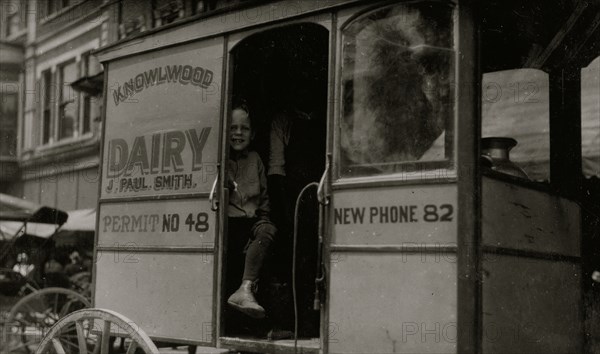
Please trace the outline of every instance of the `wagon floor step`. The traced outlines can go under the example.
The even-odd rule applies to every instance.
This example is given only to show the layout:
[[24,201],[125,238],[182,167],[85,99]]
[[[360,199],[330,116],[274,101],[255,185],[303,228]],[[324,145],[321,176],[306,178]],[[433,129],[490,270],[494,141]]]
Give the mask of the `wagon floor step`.
[[297,350],[294,349],[294,339],[276,340],[271,340],[251,338],[229,337],[221,337],[220,341],[223,347],[233,348],[232,349],[258,353],[269,353],[276,352],[282,354],[319,354],[320,343],[318,338],[313,338],[299,339],[298,342]]
[[[205,347],[197,347],[196,354],[224,354],[231,352],[227,349],[219,348]],[[159,348],[159,354],[187,354],[188,352],[187,346],[181,346],[175,349],[171,348]]]

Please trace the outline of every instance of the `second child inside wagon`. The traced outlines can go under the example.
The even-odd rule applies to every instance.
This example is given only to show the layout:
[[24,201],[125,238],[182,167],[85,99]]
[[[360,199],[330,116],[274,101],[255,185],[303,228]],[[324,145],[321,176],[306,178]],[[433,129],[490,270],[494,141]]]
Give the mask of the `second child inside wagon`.
[[[262,318],[266,315],[264,308],[258,304],[252,292],[277,231],[276,227],[269,219],[270,210],[264,166],[257,152],[249,150],[250,143],[254,137],[254,133],[249,110],[244,104],[233,108],[229,135],[230,151],[230,157],[228,163],[228,187],[230,191],[228,208],[229,226],[228,249],[234,263],[239,263],[243,260],[243,272],[240,286],[229,298],[227,302],[232,307],[254,318]],[[228,272],[229,276],[236,278],[235,268],[235,264],[228,264],[228,269],[233,270]],[[236,279],[229,278],[228,282],[240,279],[238,274]]]

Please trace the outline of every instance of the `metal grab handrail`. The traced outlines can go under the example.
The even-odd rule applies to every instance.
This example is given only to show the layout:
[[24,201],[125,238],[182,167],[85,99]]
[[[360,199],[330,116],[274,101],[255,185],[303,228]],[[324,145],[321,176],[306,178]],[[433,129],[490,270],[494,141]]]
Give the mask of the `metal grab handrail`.
[[218,209],[218,201],[216,204],[215,201],[216,189],[218,184],[219,178],[219,168],[217,171],[217,175],[213,183],[209,196],[209,202],[211,206],[211,210],[213,211],[217,211]]

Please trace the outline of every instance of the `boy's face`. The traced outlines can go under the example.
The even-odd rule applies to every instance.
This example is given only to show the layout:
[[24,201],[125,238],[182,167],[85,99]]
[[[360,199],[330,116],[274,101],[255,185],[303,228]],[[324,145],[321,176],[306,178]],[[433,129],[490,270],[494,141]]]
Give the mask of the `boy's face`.
[[240,109],[235,109],[232,113],[232,119],[230,129],[230,145],[233,150],[238,151],[242,151],[247,149],[253,137],[252,127],[250,121],[248,114],[244,111]]

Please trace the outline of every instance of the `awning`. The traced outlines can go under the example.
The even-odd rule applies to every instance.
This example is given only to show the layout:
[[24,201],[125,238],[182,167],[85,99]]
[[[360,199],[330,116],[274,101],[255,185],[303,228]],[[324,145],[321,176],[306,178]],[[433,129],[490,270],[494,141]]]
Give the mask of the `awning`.
[[67,221],[68,215],[66,212],[53,208],[44,206],[10,195],[0,193],[0,221],[15,221],[41,223],[61,225]]
[[95,209],[83,209],[79,210],[67,211],[69,215],[68,220],[52,238],[55,242],[55,247],[74,247],[82,249],[93,249],[96,215]]
[[0,240],[11,240],[16,237],[24,235],[34,236],[47,239],[55,233],[59,226],[59,225],[29,222],[25,226],[25,222],[13,221],[0,221]]
[[34,236],[45,239],[52,237],[56,243],[56,247],[65,246],[71,246],[80,243],[86,244],[93,243],[93,237],[95,229],[96,214],[95,209],[82,209],[80,210],[67,211],[68,219],[61,227],[55,224],[47,224],[31,222],[27,222],[25,227],[25,222],[17,221],[0,221],[0,240],[8,241],[25,235]]
[[56,232],[59,226],[63,224],[67,221],[68,215],[66,212],[53,208],[44,206],[13,196],[0,193],[0,240],[11,240],[22,235],[35,236],[46,239]]
[[103,90],[103,74],[105,73],[101,72],[95,75],[83,77],[71,83],[71,86],[74,90],[86,93],[95,96],[101,94]]
[[70,231],[95,231],[96,214],[95,209],[81,209],[79,210],[67,211],[68,219],[66,223],[62,225],[61,230]]

